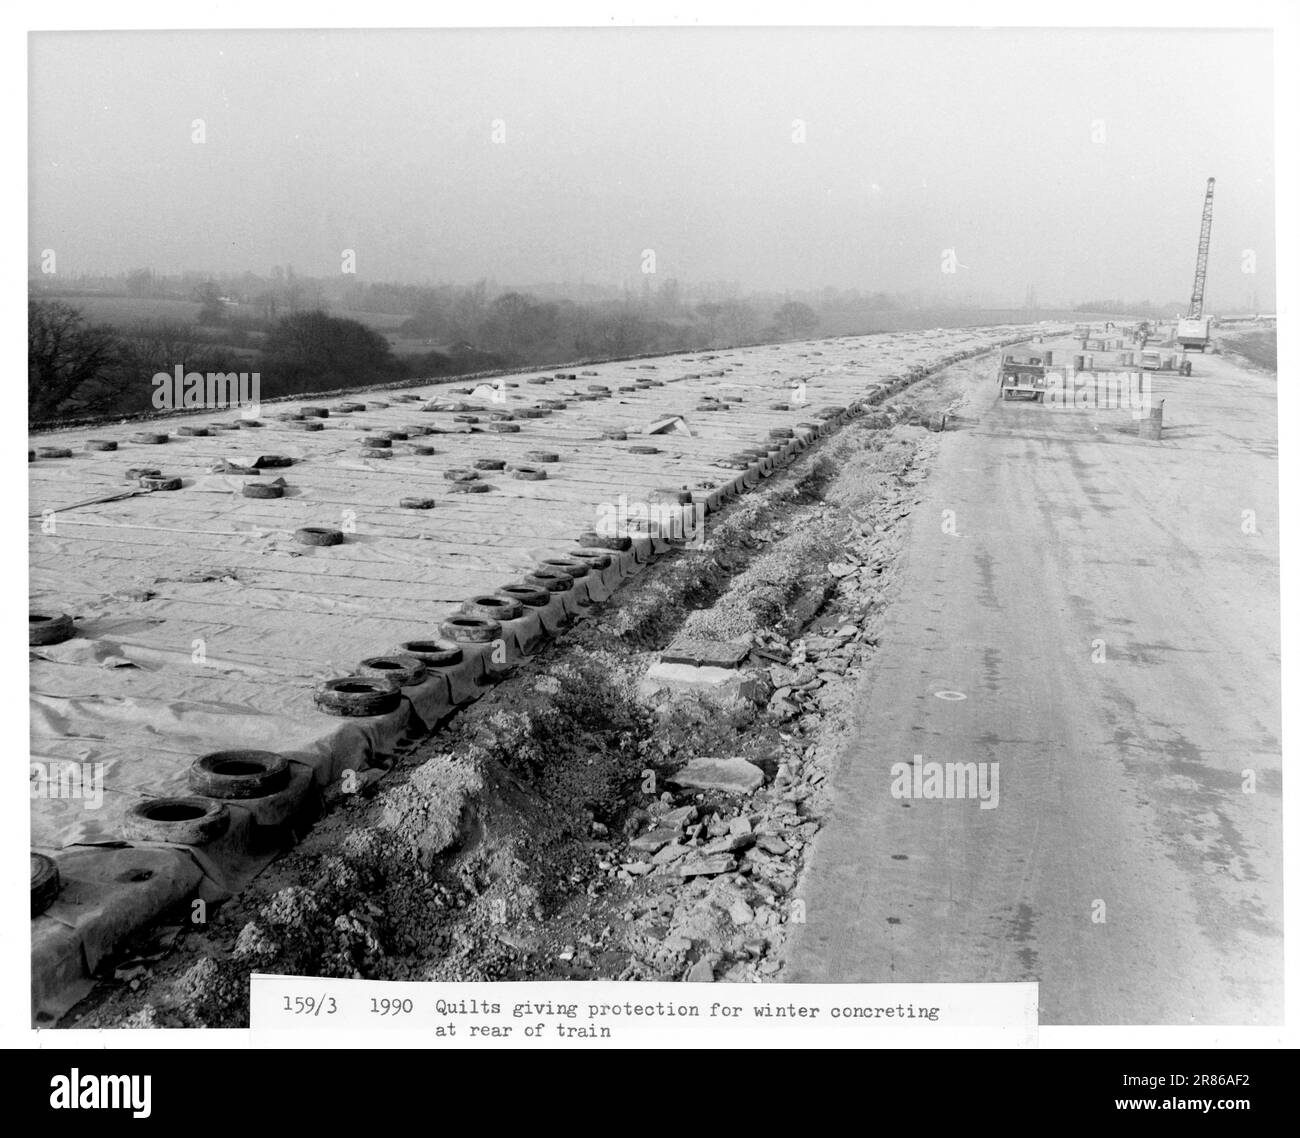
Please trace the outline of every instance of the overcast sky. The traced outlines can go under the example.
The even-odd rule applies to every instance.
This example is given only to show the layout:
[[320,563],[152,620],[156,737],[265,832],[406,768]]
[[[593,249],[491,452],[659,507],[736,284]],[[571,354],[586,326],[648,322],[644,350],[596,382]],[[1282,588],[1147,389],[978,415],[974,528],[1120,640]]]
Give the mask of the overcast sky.
[[[339,273],[342,249],[355,249],[357,276],[367,280],[640,283],[643,250],[654,250],[656,279],[737,280],[747,289],[843,288],[947,291],[1021,303],[1032,284],[1040,300],[1103,297],[1178,299],[1189,293],[1206,177],[1218,178],[1208,304],[1246,303],[1253,289],[1271,300],[1274,232],[1271,41],[1267,32],[873,29],[594,30],[119,33],[36,34],[31,38],[30,260],[53,248],[61,271],[133,269],[238,271],[290,264],[303,276]],[[1242,274],[1245,249],[1258,251],[1258,276]],[[957,273],[942,273],[944,250],[955,250]],[[206,141],[191,141],[200,118]]]

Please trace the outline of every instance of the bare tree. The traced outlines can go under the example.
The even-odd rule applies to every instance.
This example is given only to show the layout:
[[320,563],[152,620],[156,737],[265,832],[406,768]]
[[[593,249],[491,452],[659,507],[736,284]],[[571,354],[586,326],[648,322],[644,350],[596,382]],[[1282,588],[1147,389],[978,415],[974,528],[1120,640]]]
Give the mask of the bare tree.
[[197,323],[204,325],[218,324],[224,321],[226,317],[226,308],[219,289],[215,282],[207,281],[195,290],[194,298],[201,306],[197,318]]
[[180,364],[186,371],[207,370],[218,362],[211,346],[204,341],[193,325],[171,320],[146,320],[136,322],[123,336],[126,353],[131,363],[145,379],[160,371],[171,371]]
[[720,323],[728,343],[732,345],[743,344],[753,336],[757,327],[757,319],[752,309],[743,300],[727,299],[720,306]]
[[782,305],[774,315],[774,320],[781,331],[793,338],[805,338],[810,336],[819,323],[819,319],[815,311],[807,304],[796,301],[791,301]]
[[61,301],[29,301],[29,367],[28,412],[30,421],[40,421],[54,416],[69,405],[92,410],[112,401],[111,385],[103,386],[103,381],[121,359],[121,344],[110,327],[88,324],[79,310]]
[[128,294],[134,297],[142,297],[148,295],[154,286],[154,275],[151,269],[139,268],[130,271],[127,275],[126,286]]

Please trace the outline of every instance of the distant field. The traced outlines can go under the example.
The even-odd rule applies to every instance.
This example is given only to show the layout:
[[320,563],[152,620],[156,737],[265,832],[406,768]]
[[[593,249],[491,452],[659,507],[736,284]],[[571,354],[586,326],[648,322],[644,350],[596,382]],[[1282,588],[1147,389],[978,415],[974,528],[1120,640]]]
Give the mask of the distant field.
[[411,317],[407,315],[353,310],[330,310],[333,316],[351,319],[385,333],[393,331]]
[[[196,319],[200,306],[198,302],[174,299],[155,299],[109,296],[69,296],[57,298],[81,310],[89,320],[118,326],[129,325],[142,320],[166,320],[191,323]],[[355,320],[382,333],[395,345],[406,351],[429,351],[423,340],[406,340],[396,335],[396,329],[410,317],[406,315],[363,311],[331,310],[333,315]],[[228,310],[233,314],[256,314],[252,307],[237,306]]]
[[337,316],[352,319],[369,327],[383,335],[394,353],[399,356],[422,355],[436,349],[439,345],[423,338],[413,338],[402,336],[398,331],[401,325],[409,319],[409,315],[350,310],[336,310],[333,314]]
[[107,323],[116,326],[125,326],[146,320],[165,320],[188,323],[192,323],[200,308],[198,302],[180,300],[101,296],[70,296],[56,298],[82,311],[88,320],[97,323]]
[[1253,365],[1277,373],[1277,336],[1276,327],[1272,327],[1225,335],[1222,338],[1223,346],[1245,358]]

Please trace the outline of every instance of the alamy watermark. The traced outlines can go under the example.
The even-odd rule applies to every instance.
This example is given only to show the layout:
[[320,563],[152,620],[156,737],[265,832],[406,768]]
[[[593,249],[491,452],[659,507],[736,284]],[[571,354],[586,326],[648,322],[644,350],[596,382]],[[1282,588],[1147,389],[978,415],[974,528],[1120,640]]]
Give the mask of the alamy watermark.
[[102,762],[80,763],[69,760],[52,762],[31,761],[30,766],[29,781],[31,798],[62,799],[80,799],[84,809],[98,809],[103,805],[104,789],[104,766]]
[[151,1114],[151,1075],[82,1074],[79,1068],[72,1067],[67,1075],[58,1075],[51,1078],[49,1102],[51,1109],[60,1110],[68,1109],[129,1110],[134,1118],[149,1118]]
[[704,542],[704,520],[706,508],[704,503],[691,501],[684,503],[670,500],[630,501],[624,493],[615,500],[598,504],[594,531],[602,537],[655,536],[665,540],[685,542],[688,548],[700,548]]
[[896,762],[890,767],[891,793],[895,799],[978,799],[980,809],[995,809],[999,802],[999,762],[924,762],[921,754],[915,754],[912,763]]
[[232,407],[242,407],[247,418],[257,416],[260,406],[260,373],[185,372],[183,365],[177,364],[172,373],[160,372],[155,374],[151,381],[155,388],[152,398],[153,406],[159,410],[180,410],[189,409],[220,410]]
[[1076,370],[1072,371],[1049,371],[1045,377],[1044,404],[1055,409],[1074,410],[1129,410],[1135,418],[1149,414],[1153,404],[1151,378],[1149,373],[1140,370],[1126,371],[1104,371]]

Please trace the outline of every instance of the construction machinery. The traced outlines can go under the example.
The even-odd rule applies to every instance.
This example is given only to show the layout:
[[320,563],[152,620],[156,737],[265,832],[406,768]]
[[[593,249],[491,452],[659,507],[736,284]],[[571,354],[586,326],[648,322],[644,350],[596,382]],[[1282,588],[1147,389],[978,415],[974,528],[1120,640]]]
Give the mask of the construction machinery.
[[1023,399],[1042,402],[1046,387],[1046,372],[1052,361],[1052,352],[1032,351],[1017,358],[1015,353],[1009,351],[1002,354],[998,374],[1000,398],[1004,400]]
[[[1046,341],[1042,338],[1002,351],[996,372],[999,398],[1005,401],[1023,400],[1053,407],[1102,411],[1149,409],[1156,377],[1173,373],[1191,375],[1191,363],[1186,353],[1169,345],[1146,345],[1146,334],[1137,322],[1107,322],[1105,327],[1077,341],[1084,350],[1076,350],[1074,341],[1064,334]],[[1149,332],[1150,322],[1143,322]]]
[[1204,352],[1209,344],[1209,318],[1203,315],[1203,304],[1211,228],[1215,180],[1212,176],[1207,182],[1192,293],[1188,313],[1178,320],[1175,338],[1179,346],[1185,349],[1196,348]]

